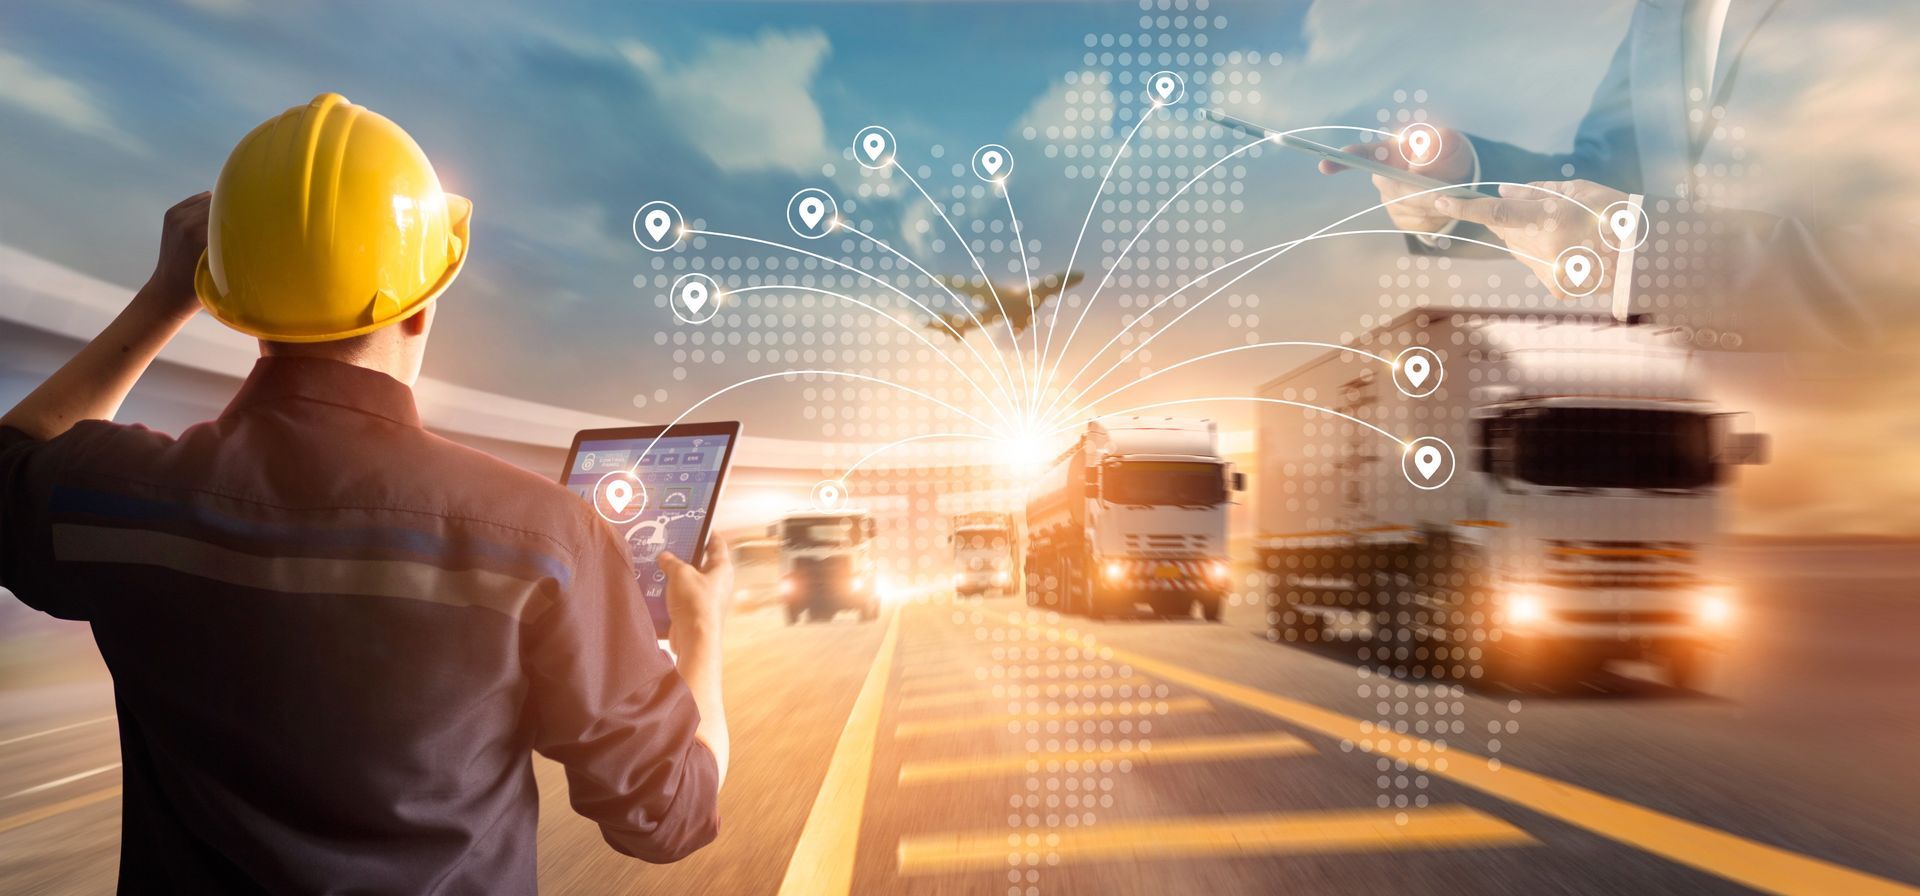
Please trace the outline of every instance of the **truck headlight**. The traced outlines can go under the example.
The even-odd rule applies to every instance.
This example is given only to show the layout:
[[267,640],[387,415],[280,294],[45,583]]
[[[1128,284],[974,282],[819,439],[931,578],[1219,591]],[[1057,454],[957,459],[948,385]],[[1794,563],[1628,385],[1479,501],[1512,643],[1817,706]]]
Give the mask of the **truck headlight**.
[[965,576],[963,573],[955,573],[952,577],[952,583],[956,588],[964,584]]
[[790,577],[782,577],[779,581],[777,587],[778,593],[783,596],[791,595],[795,590],[796,586],[794,580]]
[[1224,583],[1228,578],[1231,569],[1227,562],[1220,560],[1215,560],[1208,565],[1208,576],[1214,583]]
[[866,583],[865,577],[856,576],[851,579],[850,586],[851,590],[856,591],[864,590]]
[[1110,561],[1104,565],[1104,575],[1107,581],[1116,583],[1121,581],[1125,576],[1125,568],[1123,564],[1117,561]]
[[1528,594],[1515,594],[1508,597],[1505,604],[1507,623],[1515,627],[1529,627],[1545,621],[1546,610],[1539,598]]
[[1010,584],[1011,576],[1008,571],[1002,570],[994,574],[993,580],[996,585],[1003,586]]
[[1698,623],[1709,628],[1724,628],[1732,624],[1735,614],[1735,607],[1730,597],[1723,593],[1710,593],[1700,598],[1695,608],[1695,616]]

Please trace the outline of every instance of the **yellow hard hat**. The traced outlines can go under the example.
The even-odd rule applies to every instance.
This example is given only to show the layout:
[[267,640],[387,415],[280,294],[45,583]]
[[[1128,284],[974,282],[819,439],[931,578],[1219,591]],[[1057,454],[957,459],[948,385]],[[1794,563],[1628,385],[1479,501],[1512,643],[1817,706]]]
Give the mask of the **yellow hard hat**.
[[364,334],[408,317],[439,296],[453,281],[466,261],[471,202],[443,191],[428,159],[412,138],[391,120],[329,92],[264,122],[240,140],[222,169],[212,194],[207,247],[196,270],[195,289],[206,310],[229,327],[264,340],[319,343]]

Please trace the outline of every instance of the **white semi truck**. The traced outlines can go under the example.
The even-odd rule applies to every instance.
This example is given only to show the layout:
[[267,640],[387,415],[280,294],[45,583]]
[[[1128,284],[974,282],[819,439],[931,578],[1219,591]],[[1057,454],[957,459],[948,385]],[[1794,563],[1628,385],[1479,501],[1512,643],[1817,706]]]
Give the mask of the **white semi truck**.
[[1014,514],[996,511],[970,511],[953,516],[950,538],[954,558],[953,588],[956,596],[980,596],[990,593],[1002,597],[1018,592],[1021,553]]
[[842,610],[855,610],[863,621],[875,619],[879,614],[882,590],[876,546],[876,524],[871,512],[861,509],[829,511],[800,511],[791,513],[769,527],[769,537],[779,542],[781,578],[779,588],[788,624],[798,623],[803,617],[820,623],[831,619]]
[[[1423,382],[1416,387],[1393,366],[1354,351],[1333,350],[1261,387],[1259,425],[1258,562],[1267,574],[1269,636],[1277,640],[1361,639],[1368,658],[1437,676],[1546,680],[1581,676],[1616,658],[1661,662],[1676,686],[1694,687],[1713,651],[1730,636],[1737,611],[1718,552],[1730,465],[1764,462],[1765,436],[1735,430],[1736,416],[1708,401],[1683,334],[1641,320],[1556,312],[1505,312],[1436,308],[1411,311],[1355,339],[1349,347],[1394,361],[1412,346],[1425,347],[1441,367],[1416,366]],[[1278,402],[1308,403],[1365,421],[1409,442],[1426,435],[1445,440],[1458,469],[1432,469],[1440,455],[1420,454],[1435,481],[1416,487],[1401,445],[1366,426]]]
[[1206,619],[1217,622],[1228,581],[1227,518],[1232,492],[1244,490],[1244,474],[1236,473],[1220,454],[1215,423],[1207,419],[1110,417],[1090,421],[1071,449],[1062,454],[1035,483],[1027,507],[1027,603],[1092,616],[1132,612],[1142,603],[1161,616],[1189,616],[1196,604]]

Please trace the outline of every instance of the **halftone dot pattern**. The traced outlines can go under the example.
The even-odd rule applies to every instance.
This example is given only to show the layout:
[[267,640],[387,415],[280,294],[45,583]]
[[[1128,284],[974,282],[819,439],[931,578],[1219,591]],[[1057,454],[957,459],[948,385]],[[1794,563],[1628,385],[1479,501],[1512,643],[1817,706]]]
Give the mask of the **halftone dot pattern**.
[[[673,361],[666,381],[634,394],[633,407],[660,415],[695,370],[719,364],[748,376],[795,368],[838,370],[898,383],[992,422],[1003,393],[1023,388],[1012,343],[958,342],[925,324],[964,307],[896,251],[935,272],[997,283],[1051,270],[1067,261],[1071,234],[1014,233],[1000,192],[968,169],[971,158],[972,145],[900,146],[895,169],[856,165],[850,144],[821,169],[848,230],[801,246],[830,260],[716,236],[693,235],[676,251],[643,259],[633,287],[664,313],[672,280],[692,270],[713,275],[727,296],[711,322],[660,331],[653,343]],[[1228,22],[1203,0],[1141,0],[1137,31],[1087,34],[1079,70],[1065,73],[1061,120],[1027,125],[1008,149],[1057,163],[1065,179],[1085,186],[1094,214],[1075,266],[1088,276],[1036,319],[1061,377],[1052,386],[1071,395],[1100,381],[1099,393],[1160,367],[1168,343],[1144,341],[1199,303],[1233,272],[1194,280],[1247,251],[1245,178],[1265,149],[1242,151],[1174,197],[1180,186],[1243,144],[1197,116],[1201,108],[1258,103],[1280,54],[1210,48]],[[1504,743],[1519,733],[1520,700],[1508,702],[1506,717],[1468,728],[1463,685],[1484,678],[1497,622],[1484,600],[1435,609],[1425,598],[1442,590],[1479,593],[1483,584],[1471,568],[1383,547],[1362,570],[1384,603],[1342,592],[1333,626],[1302,618],[1283,600],[1269,605],[1270,638],[1336,644],[1356,657],[1356,694],[1373,702],[1368,736],[1423,739],[1432,755],[1376,761],[1379,808],[1424,809],[1431,770],[1444,767],[1450,743],[1469,743],[1497,766]],[[1099,825],[1131,763],[1123,759],[1040,760],[1040,754],[1112,752],[1148,746],[1170,691],[1089,650],[963,607],[951,616],[989,647],[992,695],[1008,710],[1006,734],[1035,759],[1007,790],[1007,894],[1037,894],[1060,830]],[[981,462],[978,442],[917,445],[911,469],[881,458],[848,473],[865,448],[929,433],[979,429],[947,409],[875,383],[818,374],[800,374],[748,388],[780,389],[835,456],[822,458],[819,479],[846,479],[850,504],[876,513],[885,578],[923,600],[952,571],[947,523],[955,513],[1020,505],[1024,484]],[[1712,289],[1719,223],[1697,213],[1702,202],[1737,200],[1737,164],[1705,170],[1648,205],[1654,231],[1633,272],[1637,306],[1679,326],[1676,337],[1703,347],[1738,347],[1740,335],[1695,296]],[[1352,507],[1364,504],[1387,520],[1414,516],[1402,492],[1348,495],[1329,487],[1331,469],[1359,458],[1392,460],[1379,436],[1326,415],[1293,411],[1283,424],[1262,423],[1261,437],[1298,441],[1302,452],[1280,488],[1288,508],[1333,530],[1350,525]],[[1438,304],[1490,309],[1567,308],[1519,265],[1465,268],[1442,256],[1405,256],[1379,275],[1379,306],[1331,341],[1348,342],[1414,308]],[[1283,397],[1343,408],[1392,432],[1414,435],[1466,429],[1464,402],[1448,410],[1443,391],[1499,386],[1499,368],[1473,363],[1483,351],[1476,333],[1463,329],[1435,349],[1455,373],[1429,401],[1370,407],[1353,394],[1305,389]],[[1251,289],[1225,289],[1181,324],[1261,342],[1262,297]],[[1272,557],[1228,597],[1239,604],[1304,587],[1332,572],[1297,554]],[[1375,118],[1385,130],[1426,119],[1426,90],[1397,90]],[[1161,69],[1180,73],[1187,83],[1182,101],[1154,111],[1144,78]],[[1354,392],[1392,387],[1378,368],[1345,356],[1335,363],[1353,375]],[[933,209],[892,233],[890,210],[920,204],[918,181]],[[1023,583],[1036,603],[1058,606],[1064,583],[1034,579]],[[1112,276],[1071,348],[1064,343],[1111,264]],[[1396,343],[1370,346],[1388,355],[1413,342],[1403,332]],[[1604,290],[1570,307],[1604,309]],[[766,219],[778,222],[784,197],[771,197]],[[1390,639],[1355,636],[1381,625],[1394,630]],[[1057,613],[1026,611],[1051,626],[1064,624]],[[1448,633],[1442,638],[1414,637],[1421,627]],[[979,483],[972,493],[955,493],[953,482]],[[695,230],[726,229],[693,217]],[[1714,126],[1736,141],[1740,129]],[[1110,350],[1092,353],[1117,332]]]

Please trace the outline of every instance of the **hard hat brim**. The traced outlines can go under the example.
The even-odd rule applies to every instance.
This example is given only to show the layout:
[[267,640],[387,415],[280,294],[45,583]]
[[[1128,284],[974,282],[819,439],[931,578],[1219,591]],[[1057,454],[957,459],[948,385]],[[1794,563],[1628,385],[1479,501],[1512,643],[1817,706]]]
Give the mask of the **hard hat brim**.
[[397,310],[371,323],[345,330],[316,333],[298,333],[276,332],[221,314],[221,296],[211,272],[209,251],[204,249],[197,264],[194,281],[196,294],[206,312],[227,327],[261,340],[290,343],[315,343],[341,340],[370,333],[412,316],[442,295],[463,269],[469,253],[472,204],[467,198],[450,193],[444,193],[448,211],[448,228],[454,256],[439,279],[420,295],[400,305]]

